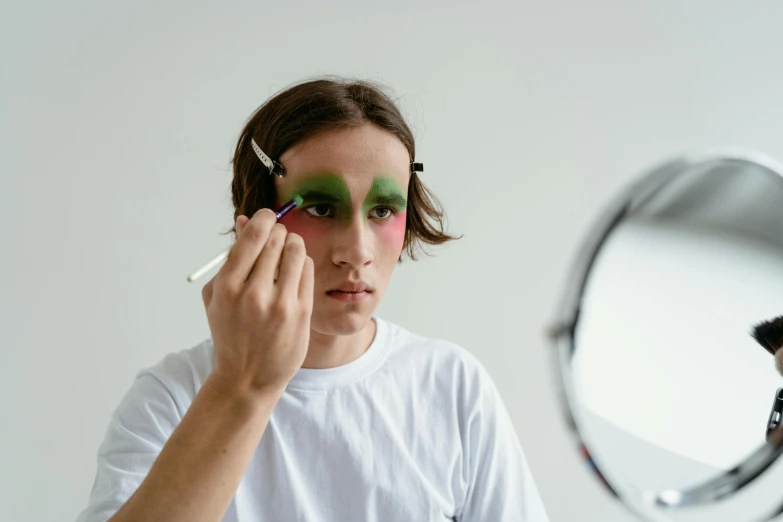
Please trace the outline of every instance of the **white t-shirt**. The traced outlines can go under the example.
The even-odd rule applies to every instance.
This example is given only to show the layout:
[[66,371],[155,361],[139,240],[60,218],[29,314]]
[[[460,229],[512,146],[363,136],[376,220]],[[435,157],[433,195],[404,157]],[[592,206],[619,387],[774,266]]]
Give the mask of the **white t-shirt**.
[[[411,521],[514,522],[547,520],[521,447],[503,403],[490,376],[476,358],[460,347],[442,340],[424,338],[376,317],[377,331],[369,348],[353,362],[331,369],[299,369],[283,393],[222,521],[227,522],[407,522]],[[193,348],[170,354],[155,366],[141,371],[113,414],[99,451],[97,473],[87,507],[76,522],[104,522],[113,515],[138,487],[213,367],[214,348],[210,339]]]

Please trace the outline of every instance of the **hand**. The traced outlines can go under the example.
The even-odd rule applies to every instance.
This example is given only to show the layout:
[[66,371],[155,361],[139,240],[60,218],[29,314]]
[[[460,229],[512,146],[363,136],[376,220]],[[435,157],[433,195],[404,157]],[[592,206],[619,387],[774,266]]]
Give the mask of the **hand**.
[[251,219],[239,215],[236,225],[238,238],[221,269],[203,288],[202,295],[215,348],[215,364],[208,384],[222,394],[233,396],[259,393],[270,389],[282,392],[288,382],[302,365],[308,349],[313,301],[313,260],[307,256],[302,238],[296,234],[288,233],[282,224],[277,223],[274,213],[268,209],[261,209]]

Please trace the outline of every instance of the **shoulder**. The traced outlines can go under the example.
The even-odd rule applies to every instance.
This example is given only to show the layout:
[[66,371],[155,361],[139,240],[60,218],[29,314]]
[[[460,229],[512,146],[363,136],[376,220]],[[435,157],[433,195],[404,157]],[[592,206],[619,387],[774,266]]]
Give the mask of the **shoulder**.
[[387,322],[390,340],[392,345],[390,357],[404,363],[410,368],[418,368],[428,373],[432,373],[437,376],[439,380],[447,379],[468,395],[478,393],[478,388],[487,387],[494,388],[494,384],[485,367],[471,351],[462,346],[448,339],[437,337],[429,337],[417,334],[401,326],[394,323]]

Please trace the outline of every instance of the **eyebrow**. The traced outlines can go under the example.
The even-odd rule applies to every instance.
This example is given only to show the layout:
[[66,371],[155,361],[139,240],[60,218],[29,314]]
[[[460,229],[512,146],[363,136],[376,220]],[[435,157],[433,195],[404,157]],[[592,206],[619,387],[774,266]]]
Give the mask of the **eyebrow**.
[[400,194],[396,193],[391,193],[387,194],[380,194],[372,197],[369,202],[375,204],[387,205],[401,207],[406,207],[407,203],[406,199]]
[[332,193],[314,189],[312,190],[305,189],[297,192],[297,194],[306,202],[343,203],[344,199]]

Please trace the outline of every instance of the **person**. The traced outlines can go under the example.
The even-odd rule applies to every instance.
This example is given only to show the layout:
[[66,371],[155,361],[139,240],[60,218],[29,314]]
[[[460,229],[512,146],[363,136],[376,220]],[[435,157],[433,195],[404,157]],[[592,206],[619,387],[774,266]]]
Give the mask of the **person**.
[[[192,348],[167,355],[160,363],[140,371],[113,414],[98,453],[97,472],[87,506],[78,518],[78,522],[355,521],[412,521],[517,522],[525,520],[530,478],[525,457],[504,404],[489,374],[472,353],[446,340],[422,337],[376,316],[375,311],[403,254],[414,260],[421,249],[458,238],[445,233],[443,208],[421,181],[413,134],[385,89],[371,82],[326,78],[301,82],[273,96],[250,117],[238,140],[233,161],[232,199],[235,207],[234,242],[226,262],[202,290],[211,338]],[[277,222],[273,211],[296,194],[303,202]]]

